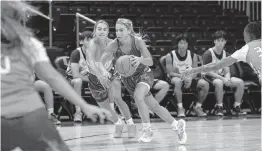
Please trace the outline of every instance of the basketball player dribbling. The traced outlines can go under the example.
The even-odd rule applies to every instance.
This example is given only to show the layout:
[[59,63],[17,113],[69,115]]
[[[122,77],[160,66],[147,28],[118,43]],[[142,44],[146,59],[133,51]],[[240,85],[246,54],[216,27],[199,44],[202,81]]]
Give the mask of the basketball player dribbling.
[[115,125],[115,130],[114,137],[121,137],[124,125],[124,122],[117,115],[110,105],[111,102],[115,102],[118,107],[119,107],[120,111],[125,118],[127,125],[128,133],[128,137],[136,137],[136,126],[133,121],[130,111],[126,103],[122,100],[121,91],[121,83],[119,79],[115,74],[114,76],[113,70],[110,66],[110,62],[108,62],[108,70],[112,70],[111,75],[112,73],[111,79],[112,83],[111,84],[111,88],[104,88],[99,81],[97,77],[100,77],[100,72],[99,67],[96,62],[99,62],[104,51],[109,42],[113,40],[108,38],[109,26],[107,22],[103,20],[98,20],[94,26],[93,39],[89,43],[88,49],[86,54],[87,58],[87,63],[90,67],[89,76],[89,88],[91,93],[93,97],[97,102],[99,106],[106,109],[110,111],[111,115],[110,119]]
[[[184,120],[176,121],[165,108],[159,105],[159,104],[152,95],[150,91],[150,87],[152,86],[154,79],[152,71],[149,67],[153,65],[153,61],[150,53],[147,48],[145,43],[142,39],[141,35],[134,32],[133,27],[132,21],[128,19],[119,18],[116,23],[115,27],[117,38],[108,45],[106,50],[101,59],[102,66],[103,64],[104,66],[108,59],[114,58],[114,60],[118,59],[121,56],[128,55],[132,55],[131,64],[137,69],[133,75],[126,77],[121,76],[121,79],[125,87],[132,96],[133,96],[138,108],[139,113],[143,123],[143,132],[142,136],[137,140],[140,142],[150,142],[152,139],[153,133],[151,129],[149,114],[149,110],[155,113],[164,120],[171,125],[171,126],[177,133],[179,138],[179,142],[182,144],[186,143],[187,137],[185,130],[186,124]],[[107,74],[105,69],[102,69],[103,73],[100,79],[101,83],[106,87],[110,87],[110,82],[108,79]]]
[[24,2],[18,1],[1,1],[1,66],[0,70],[1,76],[1,138],[1,151],[19,150],[30,151],[34,150],[41,151],[51,150],[62,151],[68,151],[69,149],[60,136],[53,123],[48,118],[48,114],[42,101],[39,95],[34,88],[32,77],[32,71],[35,71],[36,75],[46,82],[55,90],[74,104],[81,106],[84,113],[95,122],[98,114],[101,123],[103,123],[106,116],[111,116],[108,111],[86,103],[72,88],[68,83],[53,67],[50,62],[42,43],[36,39],[34,37],[32,32],[21,24],[27,13],[28,8],[35,9]]
[[227,57],[223,59],[219,62],[215,64],[210,64],[204,65],[200,67],[188,70],[185,72],[183,77],[185,78],[193,74],[201,73],[205,72],[209,72],[214,70],[218,70],[231,65],[237,62],[242,61],[247,62],[253,69],[256,73],[259,79],[259,80],[261,84],[261,63],[262,63],[261,59],[262,55],[261,42],[261,21],[257,21],[253,22],[250,22],[244,29],[243,36],[244,34],[244,39],[246,43],[242,48],[236,51],[230,56]]

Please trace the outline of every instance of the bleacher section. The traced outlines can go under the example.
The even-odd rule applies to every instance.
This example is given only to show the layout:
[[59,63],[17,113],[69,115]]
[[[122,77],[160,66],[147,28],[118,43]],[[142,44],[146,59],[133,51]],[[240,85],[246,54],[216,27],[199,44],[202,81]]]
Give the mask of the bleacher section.
[[[243,39],[243,27],[248,23],[248,17],[243,14],[242,12],[225,10],[216,2],[204,1],[206,2],[189,2],[175,1],[171,2],[167,1],[167,2],[94,2],[54,2],[53,9],[54,25],[57,30],[54,35],[54,45],[67,49],[75,46],[68,47],[70,45],[74,45],[75,39],[75,13],[78,12],[94,20],[103,19],[109,22],[110,27],[114,27],[116,19],[120,17],[125,17],[131,19],[135,27],[144,29],[145,33],[149,35],[151,41],[150,44],[152,48],[152,54],[156,54],[162,55],[172,49],[174,44],[174,39],[179,33],[187,32],[190,39],[191,50],[196,51],[192,48],[199,46],[197,41],[202,40],[211,40],[211,35],[215,30],[222,29],[226,30],[229,33],[231,45],[226,45],[230,53],[234,52],[235,45],[237,39]],[[86,21],[82,20],[80,22],[80,32],[94,25]],[[115,36],[114,31],[113,29],[109,37],[114,38]],[[204,52],[197,49],[197,53],[201,54]],[[163,40],[170,40],[165,42],[166,45],[163,45]]]
[[[182,33],[187,33],[190,41],[189,44],[189,49],[199,55],[202,55],[207,49],[213,45],[212,34],[217,30],[222,29],[228,32],[229,38],[226,47],[228,53],[231,54],[245,44],[243,40],[243,28],[248,22],[248,18],[244,13],[237,10],[227,9],[223,10],[221,5],[214,1],[172,1],[158,2],[154,1],[146,2],[119,1],[101,2],[95,2],[87,1],[85,2],[61,1],[53,2],[53,13],[52,15],[54,20],[53,25],[56,30],[53,35],[53,45],[62,49],[62,51],[59,56],[69,56],[72,50],[74,50],[76,46],[76,20],[75,13],[78,12],[94,20],[104,19],[110,24],[110,38],[115,38],[114,26],[117,18],[125,17],[132,20],[136,31],[140,31],[143,30],[149,37],[149,49],[152,55],[158,59],[171,51],[175,45],[175,37]],[[243,102],[244,108],[250,108],[253,113],[255,113],[261,104],[260,95],[260,86],[249,77],[255,76],[251,73],[245,73],[247,67],[242,62],[238,71],[238,76],[245,80],[246,88],[245,99],[248,100],[246,104]],[[93,24],[80,19],[80,32],[87,30],[93,30]],[[250,97],[253,94],[259,95],[255,99]],[[170,108],[168,104],[164,104],[168,109],[173,110],[174,108]],[[172,93],[166,98],[172,98]],[[190,106],[191,102],[186,109],[190,109]],[[203,105],[204,108],[208,108],[207,105]]]

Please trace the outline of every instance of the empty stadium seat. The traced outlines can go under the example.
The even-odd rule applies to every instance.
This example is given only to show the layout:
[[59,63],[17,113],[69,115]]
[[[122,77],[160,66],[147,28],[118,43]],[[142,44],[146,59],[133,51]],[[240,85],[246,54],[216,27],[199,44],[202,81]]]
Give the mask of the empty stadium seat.
[[69,9],[69,13],[70,13],[74,14],[78,12],[79,13],[84,14],[88,14],[89,12],[89,11],[88,7],[84,6],[71,6]]
[[216,22],[215,22],[217,26],[219,26],[223,28],[224,27],[229,25],[230,27],[233,23],[232,22],[233,19],[228,16],[221,15],[217,15],[216,18]]
[[211,40],[196,40],[196,42],[194,46],[194,52],[199,55],[202,55],[205,51],[211,47],[212,47],[213,43],[213,41]]
[[172,50],[172,47],[168,46],[151,46],[151,51],[150,51],[152,55],[158,55],[162,56],[167,54],[168,53]]
[[213,25],[214,21],[214,17],[211,15],[198,15],[197,18],[197,25],[201,27],[205,28],[211,25]]
[[183,27],[169,27],[167,32],[164,32],[163,35],[163,39],[164,39],[168,40],[166,39],[175,40],[175,38],[179,35],[180,35],[185,32],[185,28]]
[[187,30],[187,35],[189,39],[189,41],[193,42],[194,43],[196,39],[203,39],[203,34],[204,30],[202,28],[198,27],[188,27]]

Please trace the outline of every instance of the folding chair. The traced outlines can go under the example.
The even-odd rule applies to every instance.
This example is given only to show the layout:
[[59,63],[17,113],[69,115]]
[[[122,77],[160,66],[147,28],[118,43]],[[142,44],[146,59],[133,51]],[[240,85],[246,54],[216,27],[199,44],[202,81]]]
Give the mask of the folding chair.
[[[60,105],[58,111],[57,116],[58,114],[58,119],[60,118],[61,114],[61,113],[63,110],[64,109],[67,113],[71,121],[72,119],[73,121],[73,105],[69,102],[63,97],[62,97],[61,101],[57,101],[54,103],[58,103]],[[57,69],[65,78],[66,75],[66,71],[69,61],[69,57],[67,56],[63,56],[56,58],[54,62]],[[57,94],[56,91],[55,94]]]

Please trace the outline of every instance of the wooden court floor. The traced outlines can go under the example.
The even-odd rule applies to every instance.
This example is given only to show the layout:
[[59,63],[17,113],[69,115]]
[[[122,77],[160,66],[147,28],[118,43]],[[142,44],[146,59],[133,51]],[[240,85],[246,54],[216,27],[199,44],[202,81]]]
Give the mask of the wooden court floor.
[[[256,116],[234,117],[226,117],[190,118],[186,118],[187,122],[188,143],[184,145],[179,145],[176,133],[172,131],[169,125],[159,119],[155,119],[151,120],[154,133],[154,139],[149,143],[139,143],[136,138],[129,139],[125,129],[123,134],[123,138],[112,138],[114,130],[114,125],[109,123],[104,125],[92,124],[88,122],[84,122],[81,124],[75,124],[71,122],[64,122],[61,126],[57,127],[62,137],[65,141],[72,151],[261,151],[261,119],[260,114]],[[140,119],[136,121],[139,131],[138,136],[140,135],[141,129]]]

